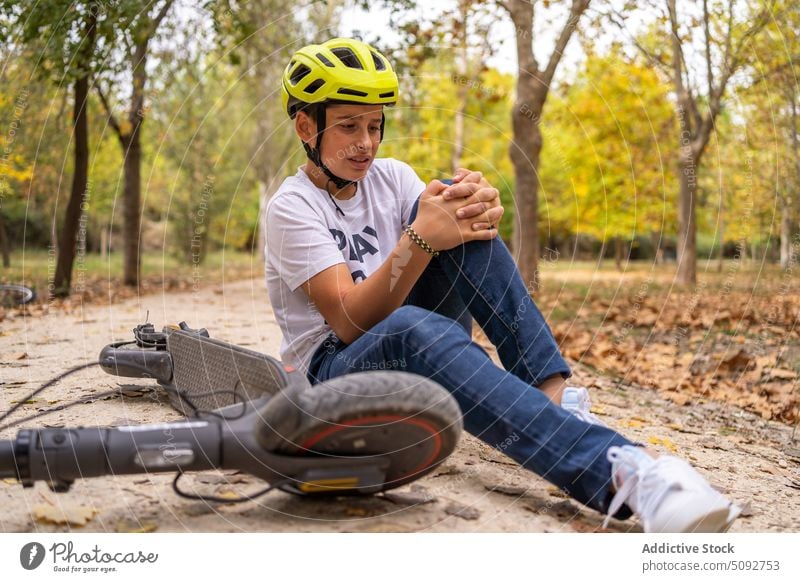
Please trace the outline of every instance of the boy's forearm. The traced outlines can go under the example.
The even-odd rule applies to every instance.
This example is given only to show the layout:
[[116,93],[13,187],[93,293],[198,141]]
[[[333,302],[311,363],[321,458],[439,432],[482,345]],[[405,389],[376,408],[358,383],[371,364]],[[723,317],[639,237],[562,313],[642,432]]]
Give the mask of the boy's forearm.
[[380,267],[377,271],[348,291],[342,299],[344,321],[341,326],[343,334],[337,333],[340,338],[348,344],[353,342],[366,331],[384,319],[396,309],[401,306],[415,284],[430,262],[430,256],[404,233],[391,255]]

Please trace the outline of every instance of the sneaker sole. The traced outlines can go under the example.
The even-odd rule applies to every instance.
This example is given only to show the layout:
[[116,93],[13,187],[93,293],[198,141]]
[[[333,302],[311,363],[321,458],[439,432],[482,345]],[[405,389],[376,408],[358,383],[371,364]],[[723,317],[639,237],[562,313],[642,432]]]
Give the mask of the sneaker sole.
[[736,517],[738,517],[738,512],[732,519],[730,516],[732,508],[726,507],[705,515],[701,518],[692,523],[682,530],[685,533],[722,533],[728,530],[731,526]]

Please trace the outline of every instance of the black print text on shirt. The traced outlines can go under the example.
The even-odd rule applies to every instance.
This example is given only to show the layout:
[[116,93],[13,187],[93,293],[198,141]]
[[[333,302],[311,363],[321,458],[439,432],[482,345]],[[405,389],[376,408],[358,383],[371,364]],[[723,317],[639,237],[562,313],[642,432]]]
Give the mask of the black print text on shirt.
[[[339,250],[344,252],[346,247],[349,260],[363,263],[365,255],[374,255],[379,251],[376,246],[378,237],[377,231],[372,227],[366,225],[362,230],[363,234],[375,239],[375,244],[371,243],[368,239],[360,233],[356,233],[352,235],[352,239],[348,239],[347,235],[342,231],[335,229],[328,229],[337,243]],[[360,270],[356,270],[351,273],[354,282],[366,279],[366,274]]]

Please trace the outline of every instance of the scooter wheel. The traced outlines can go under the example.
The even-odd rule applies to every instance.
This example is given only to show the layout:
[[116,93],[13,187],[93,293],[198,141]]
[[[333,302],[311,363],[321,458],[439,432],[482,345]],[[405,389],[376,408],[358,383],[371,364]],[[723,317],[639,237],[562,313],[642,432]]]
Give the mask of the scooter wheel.
[[[391,489],[422,477],[446,459],[455,449],[462,430],[461,411],[450,393],[433,381],[419,375],[394,371],[370,371],[342,376],[305,388],[285,390],[271,400],[262,411],[262,425],[257,433],[260,444],[268,450],[289,455],[317,455],[343,457],[378,455],[390,460],[382,490]],[[290,485],[286,490],[297,492]]]

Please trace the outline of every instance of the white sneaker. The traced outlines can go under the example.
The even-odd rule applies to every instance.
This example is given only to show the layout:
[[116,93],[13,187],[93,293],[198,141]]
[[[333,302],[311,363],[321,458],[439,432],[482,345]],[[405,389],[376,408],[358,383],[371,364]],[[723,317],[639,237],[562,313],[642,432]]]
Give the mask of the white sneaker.
[[673,456],[661,456],[655,460],[639,447],[631,446],[615,447],[608,449],[607,457],[612,463],[612,476],[617,492],[610,505],[604,528],[623,503],[640,516],[646,533],[686,532],[722,532],[728,529],[742,511],[710,486],[700,474],[686,462]]
[[591,412],[591,403],[587,389],[583,387],[566,387],[562,394],[561,406],[578,418],[586,423],[598,425],[606,427],[607,425]]

